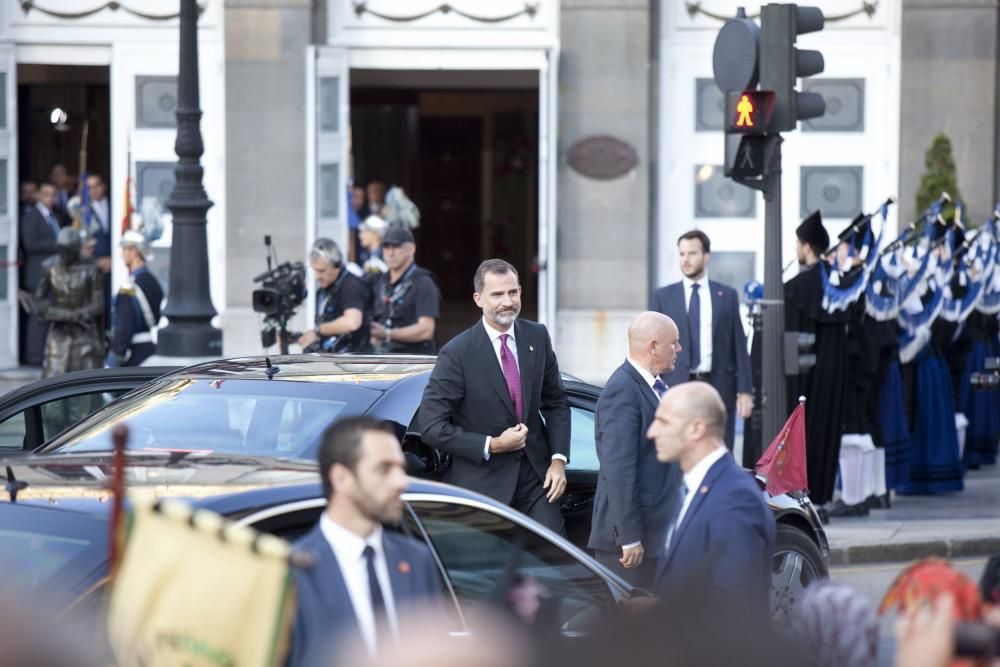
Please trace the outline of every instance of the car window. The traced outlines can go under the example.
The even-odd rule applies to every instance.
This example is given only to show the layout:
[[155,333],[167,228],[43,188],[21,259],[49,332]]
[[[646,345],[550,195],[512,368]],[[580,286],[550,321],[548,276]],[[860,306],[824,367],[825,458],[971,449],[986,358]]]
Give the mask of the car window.
[[134,392],[80,423],[51,442],[45,451],[106,451],[112,448],[110,432],[117,423],[125,422],[131,431],[129,445],[132,449],[199,450],[304,458],[313,458],[316,445],[324,429],[340,416],[364,413],[381,393],[370,388],[345,384],[235,379],[203,380],[166,378]]
[[432,501],[409,501],[441,560],[461,604],[471,605],[510,595],[514,589],[536,584],[543,597],[546,613],[550,613],[563,633],[592,632],[614,600],[611,592],[603,579],[575,557],[544,537],[491,510],[457,504]]
[[26,410],[12,415],[0,423],[0,450],[19,450],[24,449],[26,433]]
[[591,410],[576,406],[571,406],[571,439],[570,460],[567,466],[568,470],[577,470],[596,471],[600,468],[597,456],[595,440],[595,413]]
[[127,388],[109,391],[93,392],[64,397],[40,405],[42,420],[43,432],[42,437],[44,441],[49,439],[88,416],[121,395],[128,392]]

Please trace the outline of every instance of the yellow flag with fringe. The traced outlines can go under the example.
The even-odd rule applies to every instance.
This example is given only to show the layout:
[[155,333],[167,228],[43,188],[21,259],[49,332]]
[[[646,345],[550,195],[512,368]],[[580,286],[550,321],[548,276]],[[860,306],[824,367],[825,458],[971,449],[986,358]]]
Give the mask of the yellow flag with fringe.
[[268,667],[283,664],[294,610],[294,594],[289,563],[290,545],[279,538],[236,527],[219,516],[204,510],[193,510],[179,500],[137,504],[128,516],[128,535],[123,558],[112,585],[108,613],[108,636],[116,664],[152,667]]

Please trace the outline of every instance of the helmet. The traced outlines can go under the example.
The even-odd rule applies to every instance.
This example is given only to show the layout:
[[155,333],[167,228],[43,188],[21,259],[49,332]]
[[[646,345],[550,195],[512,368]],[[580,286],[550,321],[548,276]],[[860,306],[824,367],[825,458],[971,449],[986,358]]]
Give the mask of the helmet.
[[135,248],[144,255],[147,255],[149,251],[149,245],[145,236],[140,232],[133,230],[127,230],[122,235],[119,246],[124,247],[130,247]]
[[69,250],[79,250],[81,246],[81,237],[79,231],[71,227],[64,227],[58,232],[56,243],[58,248]]

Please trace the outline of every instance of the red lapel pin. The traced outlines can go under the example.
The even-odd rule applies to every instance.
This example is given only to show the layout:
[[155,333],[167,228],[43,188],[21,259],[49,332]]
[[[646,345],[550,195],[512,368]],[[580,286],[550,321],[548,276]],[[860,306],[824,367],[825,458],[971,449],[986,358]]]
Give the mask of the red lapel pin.
[[410,564],[406,561],[400,561],[398,565],[399,572],[404,575],[409,573],[411,569]]

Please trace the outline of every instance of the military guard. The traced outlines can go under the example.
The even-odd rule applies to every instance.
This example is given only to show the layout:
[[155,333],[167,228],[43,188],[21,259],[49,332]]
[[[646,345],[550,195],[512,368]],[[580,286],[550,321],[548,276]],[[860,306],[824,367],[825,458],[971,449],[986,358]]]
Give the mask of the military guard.
[[161,313],[161,306],[164,295],[161,285],[145,264],[150,251],[145,236],[138,231],[128,230],[123,235],[120,244],[122,257],[129,270],[129,278],[116,294],[113,312],[113,327],[109,351],[105,362],[108,367],[137,366],[156,353],[156,332]]

